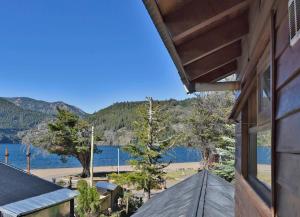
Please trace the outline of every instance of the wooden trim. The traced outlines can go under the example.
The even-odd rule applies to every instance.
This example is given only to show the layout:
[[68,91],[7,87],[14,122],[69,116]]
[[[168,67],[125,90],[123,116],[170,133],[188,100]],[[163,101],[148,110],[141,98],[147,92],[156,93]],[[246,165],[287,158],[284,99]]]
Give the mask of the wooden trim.
[[242,89],[242,90],[238,98],[237,99],[235,104],[233,108],[229,117],[230,120],[236,120],[239,114],[246,103],[248,98],[251,93],[252,90],[256,83],[256,79],[255,79],[251,78],[253,79],[248,79],[246,83]]
[[236,172],[236,178],[244,191],[245,195],[246,193],[250,202],[257,210],[260,214],[262,216],[266,217],[271,216],[271,210],[268,206],[254,190],[246,180]]
[[241,147],[241,172],[244,178],[248,179],[248,149],[249,139],[248,122],[248,105],[246,104],[241,114],[241,131],[242,136],[241,141],[242,142]]
[[271,38],[270,36],[271,48],[270,56],[271,62],[271,96],[272,94],[271,103],[271,157],[271,176],[272,184],[271,182],[272,197],[271,208],[272,212],[272,216],[276,217],[276,203],[277,199],[276,178],[276,107],[277,103],[276,86],[276,65],[275,61],[276,49],[276,12],[272,9],[271,16],[271,23],[270,28],[271,34],[270,32]]
[[157,4],[155,0],[143,0],[143,2],[148,12],[162,39],[169,53],[173,60],[174,64],[175,64],[180,76],[182,81],[186,87],[186,88],[190,89],[190,83],[185,71],[181,63],[181,61],[174,45],[172,39],[168,30],[165,24]]
[[240,82],[236,81],[231,81],[233,82],[225,82],[207,83],[195,83],[194,91],[198,92],[213,91],[218,91],[235,90],[239,90],[240,88]]
[[237,60],[235,60],[231,62],[222,66],[199,77],[198,78],[191,81],[193,83],[195,83],[200,82],[198,83],[204,82],[202,83],[211,82],[216,82],[222,79],[223,78],[228,76],[236,72],[237,68]]

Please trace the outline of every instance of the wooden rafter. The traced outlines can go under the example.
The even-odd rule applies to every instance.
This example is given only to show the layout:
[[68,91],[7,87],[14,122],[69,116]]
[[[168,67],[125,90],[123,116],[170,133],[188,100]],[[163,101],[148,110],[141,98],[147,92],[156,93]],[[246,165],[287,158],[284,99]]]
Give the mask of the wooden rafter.
[[201,83],[216,82],[226,77],[235,73],[237,69],[237,60],[235,60],[210,72],[204,75],[199,77],[196,79],[192,80],[192,82],[197,83]]
[[240,88],[240,82],[236,81],[233,81],[229,82],[225,82],[207,83],[195,83],[194,86],[194,91],[197,92],[214,91],[218,91],[235,90],[239,90]]
[[186,66],[185,65],[185,70],[190,81],[195,79],[216,69],[234,60],[241,55],[241,41],[237,41],[237,42],[231,44],[207,56],[190,64]]
[[197,32],[197,33],[205,31],[235,16],[244,12],[248,7],[248,2],[245,0],[213,0],[215,1],[207,0],[193,0],[186,4],[176,11],[165,16],[165,22],[170,32],[176,45],[185,38]]
[[217,27],[205,33],[200,35],[192,40],[178,46],[177,47],[177,51],[184,66],[204,57],[232,43],[241,39],[244,35],[248,33],[248,27],[247,14],[243,14],[242,16],[237,17],[232,20],[230,20],[224,24]]

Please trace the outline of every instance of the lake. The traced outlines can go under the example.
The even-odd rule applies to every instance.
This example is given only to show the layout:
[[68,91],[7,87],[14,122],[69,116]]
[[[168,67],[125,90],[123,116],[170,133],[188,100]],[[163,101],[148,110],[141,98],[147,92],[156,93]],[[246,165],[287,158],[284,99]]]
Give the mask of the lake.
[[[68,157],[67,162],[62,162],[60,156],[55,154],[51,154],[39,148],[32,146],[31,149],[31,169],[54,168],[58,168],[79,167],[81,166],[77,159],[73,157]],[[169,151],[167,155],[163,157],[163,161],[168,162],[171,160],[173,163],[190,162],[196,162],[201,160],[201,155],[198,149],[187,147],[176,147]],[[7,145],[0,144],[0,161],[4,162],[5,157],[4,157],[6,145],[8,148],[9,152],[9,164],[22,169],[26,168],[26,145],[9,144]],[[106,166],[117,165],[117,146],[97,146],[103,152],[99,154],[95,154],[94,159],[94,166]],[[270,164],[270,160],[267,156],[269,155],[269,149],[262,146],[258,153],[258,162],[262,164]],[[126,165],[130,157],[126,152],[123,152],[120,148],[120,165]]]

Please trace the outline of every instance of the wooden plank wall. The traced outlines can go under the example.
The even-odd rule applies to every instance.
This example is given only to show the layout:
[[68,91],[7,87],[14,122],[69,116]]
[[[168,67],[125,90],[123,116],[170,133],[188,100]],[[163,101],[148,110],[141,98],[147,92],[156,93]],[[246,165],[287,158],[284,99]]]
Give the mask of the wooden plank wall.
[[[255,48],[259,44],[254,42],[257,37],[256,34],[261,35],[267,35],[265,31],[269,31],[267,19],[264,13],[270,14],[273,5],[276,11],[276,30],[275,28],[276,38],[275,63],[277,76],[276,85],[277,104],[276,107],[276,168],[276,177],[275,186],[277,198],[276,207],[277,216],[300,216],[300,133],[300,41],[292,47],[289,44],[289,34],[287,0],[280,0],[274,1],[268,0],[264,1],[254,0],[251,4],[249,16],[250,24],[250,31],[248,36],[243,42],[243,53],[239,65],[241,72],[240,79],[244,78],[243,71],[251,61]],[[246,181],[246,177],[242,177],[243,171],[243,161],[246,160],[242,158],[245,148],[242,143],[244,139],[241,135],[241,125],[237,125],[236,154],[236,206],[236,216],[250,217],[269,215],[266,209],[260,206],[259,200]],[[266,24],[263,31],[259,33],[255,28],[259,29],[261,25],[257,24],[258,21]]]
[[[243,39],[242,46],[242,55],[240,59],[238,67],[240,72],[239,77],[240,80],[247,79],[253,79],[253,76],[244,73],[256,73],[250,68],[256,68],[259,58],[263,53],[270,39],[270,32],[269,28],[271,19],[270,18],[271,10],[275,0],[266,0],[262,1],[258,0],[252,0],[250,5],[249,18],[249,34]],[[236,142],[237,149],[236,154],[236,170],[235,193],[235,213],[237,217],[242,217],[271,216],[271,213],[267,206],[263,203],[257,195],[246,182],[247,177],[247,160],[248,144],[247,146],[248,136],[247,131],[248,129],[246,125],[248,121],[245,119],[243,125],[237,125],[236,132],[237,137]],[[242,117],[248,116],[247,102],[242,110]]]
[[280,0],[277,8],[276,31],[276,56],[277,76],[276,89],[277,93],[276,124],[276,150],[277,166],[276,170],[277,206],[277,212],[278,216],[300,216],[300,69],[300,41],[292,47],[289,44],[287,0]]

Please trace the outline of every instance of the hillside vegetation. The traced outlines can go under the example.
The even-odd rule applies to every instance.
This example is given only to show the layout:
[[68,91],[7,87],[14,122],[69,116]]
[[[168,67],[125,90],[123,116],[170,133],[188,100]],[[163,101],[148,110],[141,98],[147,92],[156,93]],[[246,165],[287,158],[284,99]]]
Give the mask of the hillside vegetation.
[[23,135],[22,131],[26,131],[34,128],[38,126],[39,124],[47,122],[55,118],[57,106],[65,108],[82,117],[87,117],[87,113],[75,107],[62,102],[57,102],[51,103],[39,100],[23,97],[15,97],[13,98],[0,98],[0,143],[20,143],[21,141],[20,135]]
[[26,130],[36,126],[38,124],[42,121],[48,119],[49,117],[48,115],[40,112],[32,111],[21,108],[17,106],[13,103],[6,100],[2,98],[0,98],[0,142],[10,143],[11,142],[16,142],[20,139],[17,137],[17,133],[20,131]]
[[[128,102],[116,103],[110,106],[95,113],[88,117],[88,121],[95,126],[95,130],[98,137],[102,138],[102,144],[119,145],[123,145],[129,143],[132,137],[133,129],[133,124],[137,117],[137,111],[140,105],[145,104],[144,100],[139,102]],[[177,131],[183,128],[183,123],[186,119],[191,113],[193,104],[195,100],[194,98],[180,101],[174,99],[163,101],[156,101],[160,106],[164,110],[170,114],[171,118],[171,122],[173,130]]]
[[[0,143],[20,143],[23,137],[27,139],[33,137],[38,137],[38,131],[45,131],[47,127],[47,123],[55,118],[57,106],[64,108],[87,120],[90,124],[95,126],[95,131],[96,135],[99,139],[98,144],[119,145],[127,144],[132,139],[133,122],[136,120],[138,107],[145,102],[144,101],[134,102],[122,102],[116,103],[93,114],[88,114],[78,108],[75,107],[62,102],[49,103],[44,101],[21,97],[15,97],[13,98],[0,98]],[[160,104],[161,108],[171,114],[171,121],[173,130],[177,131],[184,127],[183,123],[191,113],[195,98],[188,99],[179,101],[174,99],[155,102]],[[23,142],[28,142],[28,140],[23,140]]]

